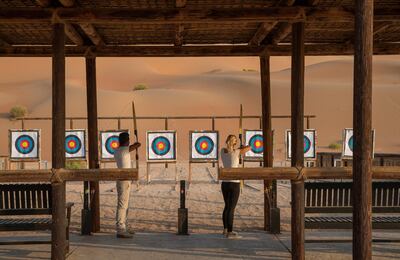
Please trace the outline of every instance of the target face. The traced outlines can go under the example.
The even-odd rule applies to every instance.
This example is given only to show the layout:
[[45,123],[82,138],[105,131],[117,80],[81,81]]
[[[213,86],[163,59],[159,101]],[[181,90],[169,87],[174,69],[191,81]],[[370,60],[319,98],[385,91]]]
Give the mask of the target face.
[[[343,142],[342,147],[343,145],[342,153],[342,157],[346,159],[350,159],[353,157],[354,143],[353,129],[349,128],[347,128],[343,130]],[[372,138],[373,142],[372,157],[374,157],[375,136],[375,130],[372,130]]]
[[113,161],[114,160],[114,156],[115,150],[119,148],[119,134],[123,132],[128,132],[128,130],[111,130],[107,131],[102,131],[100,132],[101,146],[101,159],[104,160],[109,160]]
[[190,135],[190,161],[218,161],[218,131],[191,131],[189,135]]
[[9,130],[10,142],[10,159],[16,161],[21,161],[25,160],[36,161],[40,160],[39,140],[40,136],[40,130]]
[[[315,159],[316,157],[316,131],[311,129],[309,130],[305,130],[304,133],[304,140],[303,138],[304,144],[304,148],[303,146],[304,154],[304,158],[307,159]],[[287,129],[286,134],[286,139],[285,137],[286,143],[286,149],[287,159],[291,159],[291,131]]]
[[176,161],[176,131],[152,131],[147,133],[147,161]]
[[86,159],[86,134],[85,130],[68,130],[66,131],[65,144],[66,158],[69,159]]
[[245,138],[244,143],[245,146],[250,146],[251,150],[246,153],[244,157],[245,160],[250,160],[248,161],[254,160],[261,161],[263,158],[264,146],[263,148],[264,142],[263,137],[262,130],[244,130],[244,134]]

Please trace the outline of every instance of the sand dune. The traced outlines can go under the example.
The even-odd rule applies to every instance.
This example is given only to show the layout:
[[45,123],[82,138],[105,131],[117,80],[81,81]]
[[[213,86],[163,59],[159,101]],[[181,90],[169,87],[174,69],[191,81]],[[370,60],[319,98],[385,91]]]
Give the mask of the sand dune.
[[[237,115],[240,102],[244,105],[244,113],[248,115],[261,114],[260,82],[257,59],[228,59],[205,58],[203,59],[98,59],[98,106],[99,116],[131,116],[130,103],[134,98],[139,116],[206,115]],[[318,130],[318,146],[322,148],[341,139],[341,129],[352,126],[352,61],[349,57],[337,60],[330,58],[317,64],[315,58],[307,59],[306,78],[305,114],[315,114],[318,118],[311,121],[311,127]],[[400,63],[393,57],[379,57],[374,60],[374,77],[373,124],[377,131],[376,152],[400,152],[400,121],[391,119],[400,117],[400,73]],[[24,61],[29,65],[24,73],[11,69],[8,63],[0,66],[5,72],[0,80],[0,114],[6,115],[11,107],[18,104],[28,107],[31,116],[51,116],[51,88],[50,73],[43,73],[43,68],[50,68],[48,60],[40,59]],[[86,97],[83,59],[69,59],[67,65],[67,116],[86,116]],[[271,73],[273,115],[290,114],[290,68]],[[179,159],[187,159],[188,131],[194,129],[206,129],[211,127],[211,122],[206,120],[192,121],[171,121],[169,125],[171,129],[178,129]],[[284,130],[290,127],[290,120],[274,120],[276,159],[284,159]],[[27,123],[28,128],[38,127],[43,129],[43,159],[50,159],[51,123]],[[0,154],[7,155],[7,129],[19,127],[18,123],[2,119],[0,129]],[[216,121],[216,126],[224,139],[225,134],[237,132],[238,124],[237,120]],[[139,121],[140,139],[145,141],[145,130],[163,129],[164,125],[163,121]],[[109,121],[98,124],[101,129],[112,129],[117,127],[116,121]],[[245,120],[244,128],[259,128],[258,120]],[[288,58],[277,59],[275,69],[288,65]],[[139,83],[147,84],[148,89],[140,91],[132,91],[133,86]],[[122,128],[132,128],[132,121],[123,121]],[[74,128],[86,128],[85,122],[75,122]],[[21,65],[22,60],[12,60],[14,65]]]

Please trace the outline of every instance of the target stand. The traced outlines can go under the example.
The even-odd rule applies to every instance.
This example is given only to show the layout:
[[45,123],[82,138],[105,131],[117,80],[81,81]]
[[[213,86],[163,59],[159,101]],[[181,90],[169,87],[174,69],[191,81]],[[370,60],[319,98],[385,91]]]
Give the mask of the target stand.
[[12,164],[19,163],[22,167],[20,168],[25,168],[25,162],[34,162],[38,163],[39,169],[41,168],[40,162],[41,160],[40,156],[41,152],[40,139],[41,136],[40,129],[20,130],[22,129],[9,129],[9,168],[12,169]]
[[68,129],[70,130],[66,130],[65,139],[65,144],[66,160],[69,161],[87,162],[87,141],[86,130],[82,129]]
[[146,134],[146,153],[147,157],[146,168],[146,175],[147,183],[151,183],[151,164],[163,164],[167,166],[170,164],[175,164],[175,182],[177,182],[178,175],[177,168],[177,152],[176,154],[177,148],[176,135],[176,131],[170,130],[162,130],[158,131],[148,131]]
[[[211,130],[205,130],[201,131],[190,131],[189,134],[189,170],[188,183],[191,184],[192,178],[192,164],[206,163],[210,163],[213,165],[217,164],[217,170],[219,167],[219,132]],[[210,172],[208,172],[211,176],[214,181],[218,182],[219,181],[214,179]]]
[[[315,163],[310,163],[316,161],[316,147],[317,139],[316,130],[314,129],[307,129],[305,130],[304,131],[304,160],[306,161],[306,165],[310,165],[314,164],[315,166]],[[286,158],[289,162],[291,159],[291,130],[286,130],[285,134],[286,154]]]
[[245,166],[245,162],[258,162],[261,168],[263,165],[264,141],[263,134],[261,129],[251,130],[245,129],[244,132],[244,145],[246,146],[250,146],[251,150],[246,153],[243,158],[243,162],[242,164],[243,168]]

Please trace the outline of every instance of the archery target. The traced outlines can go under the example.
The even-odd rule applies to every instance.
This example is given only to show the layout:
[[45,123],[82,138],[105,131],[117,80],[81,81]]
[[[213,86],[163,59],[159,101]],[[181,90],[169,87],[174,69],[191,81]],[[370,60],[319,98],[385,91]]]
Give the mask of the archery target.
[[[353,129],[349,128],[347,128],[343,130],[343,132],[342,157],[345,158],[351,158],[353,157],[354,143]],[[375,130],[372,130],[373,148],[372,150],[373,152],[372,156],[374,156],[375,135]]]
[[65,146],[66,158],[69,159],[86,159],[86,137],[85,130],[67,130],[66,133],[65,142]]
[[102,131],[100,132],[101,146],[101,159],[104,160],[114,160],[114,156],[115,150],[119,148],[119,134],[123,132],[128,132],[128,130],[112,130],[108,131]]
[[245,159],[250,159],[248,160],[255,159],[262,160],[263,156],[264,147],[263,146],[264,141],[263,138],[262,130],[245,130],[245,135],[244,133],[245,139],[245,146],[250,146],[251,150],[246,153],[245,155]]
[[214,131],[190,131],[190,160],[214,161],[218,161],[218,132]]
[[148,161],[172,161],[176,160],[176,131],[152,131],[147,133],[147,157]]
[[10,130],[9,134],[10,136],[10,159],[18,161],[19,160],[40,160],[40,151],[39,147],[40,135],[40,130]]
[[[305,130],[304,133],[304,158],[307,159],[315,159],[316,157],[316,131],[314,130]],[[286,149],[287,159],[291,159],[291,131],[287,129],[286,134],[286,139],[285,137],[286,143]]]

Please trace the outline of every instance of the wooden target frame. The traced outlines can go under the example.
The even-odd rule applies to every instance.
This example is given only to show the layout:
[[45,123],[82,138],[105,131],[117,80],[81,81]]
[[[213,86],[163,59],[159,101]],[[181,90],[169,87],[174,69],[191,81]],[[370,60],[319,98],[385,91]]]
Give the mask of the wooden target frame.
[[[9,161],[12,162],[39,162],[40,164],[41,158],[41,129],[9,129],[8,134],[9,132],[9,139],[8,143],[9,147]],[[13,151],[12,133],[17,133],[19,132],[21,133],[26,132],[33,132],[37,133],[37,144],[36,142],[37,149],[36,147],[37,152],[37,156],[33,158],[31,157],[26,158],[22,157],[13,157],[12,154],[13,154],[12,149]]]
[[[313,148],[313,156],[311,157],[304,157],[304,161],[313,161],[317,159],[317,134],[316,129],[305,129],[303,133],[303,135],[304,137],[306,132],[313,133],[314,138],[314,142],[311,144]],[[285,131],[285,138],[286,156],[286,160],[291,160],[291,156],[289,156],[289,155],[291,151],[291,142],[289,142],[289,138],[292,138],[291,137],[291,129],[290,131],[289,129]],[[289,133],[290,133],[290,137],[289,137]]]
[[86,162],[88,159],[88,138],[86,129],[68,129],[67,128],[65,137],[67,137],[67,134],[70,132],[83,132],[83,140],[82,145],[84,145],[84,157],[67,157],[67,151],[66,154],[66,158],[65,156],[66,161],[79,161]]
[[[201,164],[210,163],[214,165],[217,164],[217,169],[219,169],[220,148],[219,145],[220,139],[219,135],[219,131],[215,130],[193,130],[189,131],[189,173],[188,180],[189,184],[191,183],[192,179],[192,164]],[[216,151],[216,157],[218,158],[194,158],[192,157],[193,145],[193,133],[200,133],[198,134],[207,133],[205,134],[210,133],[216,134],[216,142],[214,143]]]
[[[343,132],[342,137],[343,137],[342,142],[342,157],[341,155],[342,160],[353,160],[353,155],[349,156],[347,150],[347,143],[350,138],[354,136],[354,129],[352,128],[344,128],[342,134]],[[372,159],[374,158],[375,150],[375,137],[376,133],[375,129],[372,129],[371,133],[372,135],[372,155],[371,153]],[[351,137],[349,138],[348,136],[350,133],[351,131]],[[351,151],[352,153],[353,154],[353,151]]]

